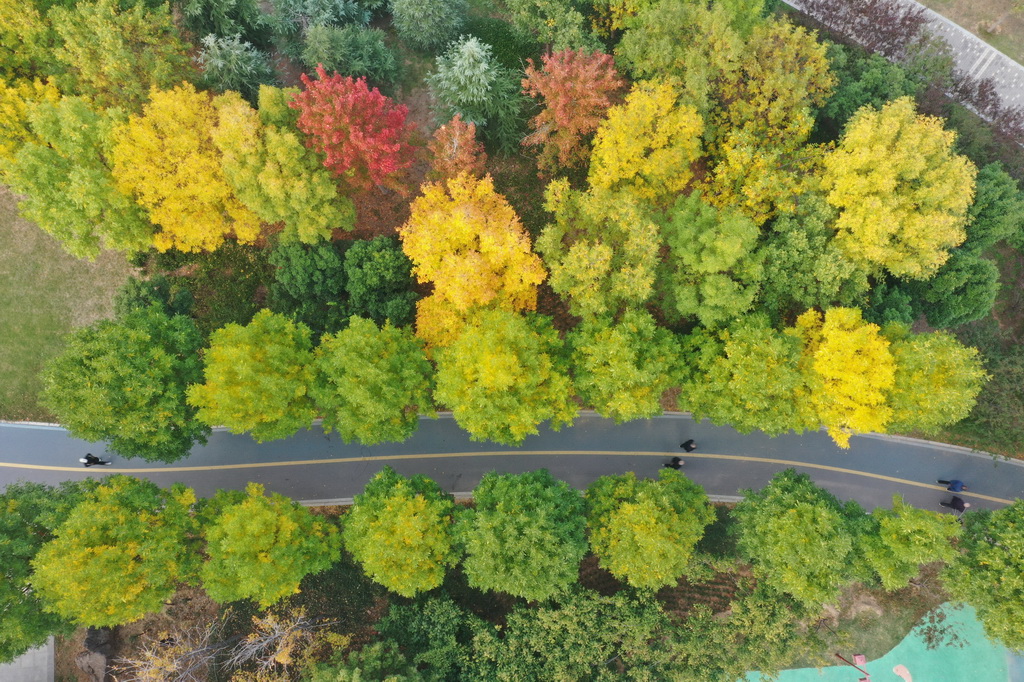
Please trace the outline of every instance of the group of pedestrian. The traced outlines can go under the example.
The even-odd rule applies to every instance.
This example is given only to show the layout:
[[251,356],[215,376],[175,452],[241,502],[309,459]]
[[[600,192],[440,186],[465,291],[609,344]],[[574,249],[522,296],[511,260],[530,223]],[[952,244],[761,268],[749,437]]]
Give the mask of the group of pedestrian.
[[[949,502],[940,502],[940,506],[951,509],[961,515],[967,509],[971,507],[970,503],[966,502],[955,493]],[[966,485],[962,481],[955,479],[948,480],[940,479],[936,482],[947,486],[947,491],[958,493],[968,489]]]
[[97,465],[109,465],[112,463],[107,460],[103,460],[96,456],[90,453],[87,453],[84,458],[80,458],[79,460],[86,468]]
[[[677,456],[671,458],[670,462],[663,464],[663,468],[670,468],[678,470],[685,464],[684,460]],[[680,447],[687,452],[692,452],[697,448],[696,443],[692,438],[681,443]]]

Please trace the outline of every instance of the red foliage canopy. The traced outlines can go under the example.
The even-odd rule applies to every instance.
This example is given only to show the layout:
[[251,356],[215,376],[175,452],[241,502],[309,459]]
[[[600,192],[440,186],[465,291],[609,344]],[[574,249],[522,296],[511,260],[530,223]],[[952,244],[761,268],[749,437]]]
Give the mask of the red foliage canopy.
[[370,90],[364,78],[355,79],[335,73],[328,77],[322,65],[316,68],[317,81],[304,74],[301,78],[305,88],[288,104],[300,112],[297,127],[308,136],[306,144],[325,156],[324,166],[354,189],[368,190],[409,167],[413,161],[413,149],[408,142],[410,129],[406,122],[407,107],[397,104],[374,88]]
[[462,121],[461,114],[456,114],[452,120],[437,129],[428,145],[431,158],[431,168],[427,177],[431,180],[445,180],[454,178],[464,171],[475,177],[483,177],[486,172],[487,155],[482,144],[476,140],[476,127],[474,123]]

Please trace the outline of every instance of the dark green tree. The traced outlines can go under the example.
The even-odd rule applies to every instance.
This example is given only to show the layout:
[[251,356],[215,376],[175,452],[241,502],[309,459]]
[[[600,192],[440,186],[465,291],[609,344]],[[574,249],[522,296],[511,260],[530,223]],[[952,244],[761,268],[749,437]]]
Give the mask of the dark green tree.
[[425,671],[432,680],[458,680],[467,679],[474,635],[479,631],[489,630],[491,626],[457,604],[445,593],[408,604],[392,603],[387,614],[376,626],[382,637],[397,642],[416,666],[425,667]]
[[158,273],[147,278],[130,277],[116,294],[114,300],[115,318],[122,319],[134,311],[156,305],[168,316],[179,315],[188,316],[191,312],[194,300],[190,291],[176,282],[172,282],[167,276]]
[[385,33],[379,29],[350,24],[342,27],[317,25],[309,27],[305,35],[301,59],[310,72],[321,64],[329,71],[356,78],[365,76],[369,83],[383,90],[391,90],[398,79],[400,67],[398,59],[385,42]]
[[466,0],[389,0],[392,22],[396,32],[402,40],[420,50],[433,51],[443,47],[457,37],[466,20],[467,6]]
[[379,680],[385,682],[420,682],[426,679],[402,653],[394,642],[386,641],[369,644],[357,651],[351,651],[333,662],[317,664],[307,671],[303,678],[305,682],[367,682]]
[[979,171],[977,176],[974,202],[968,209],[969,221],[967,228],[967,240],[958,248],[981,254],[999,241],[1006,240],[1016,248],[1020,248],[1024,234],[1024,196],[1018,184],[1003,168],[1002,164],[997,162],[985,165]]
[[949,260],[929,280],[910,282],[905,285],[907,293],[913,297],[915,310],[924,314],[931,326],[941,328],[957,326],[986,317],[991,311],[1000,288],[999,270],[995,263],[970,252],[957,249],[951,253]]
[[505,592],[532,601],[544,600],[564,592],[577,581],[580,562],[587,549],[584,527],[584,503],[581,494],[564,482],[554,479],[546,469],[517,475],[487,473],[474,491],[475,506],[458,520],[457,534],[467,553],[463,567],[470,585],[480,590]]
[[101,321],[72,333],[63,352],[49,363],[43,374],[44,387],[41,399],[74,436],[93,441],[108,440],[110,450],[127,457],[138,457],[151,461],[171,462],[186,456],[196,442],[205,443],[210,428],[198,419],[196,410],[186,402],[186,388],[202,379],[202,362],[199,354],[203,340],[193,321],[180,315],[170,317],[157,305],[128,313],[117,321]]
[[343,256],[346,243],[329,241],[311,245],[296,243],[281,243],[272,250],[268,260],[275,267],[274,280],[270,287],[269,298],[270,308],[308,326],[318,337],[326,333],[331,333],[343,328],[349,315],[345,297],[346,280]]
[[349,307],[352,314],[370,318],[380,326],[389,320],[394,327],[401,327],[411,324],[415,316],[415,305],[418,296],[413,290],[412,264],[395,238],[382,236],[369,240],[356,241],[344,254],[344,269],[347,282],[345,287],[349,297]]

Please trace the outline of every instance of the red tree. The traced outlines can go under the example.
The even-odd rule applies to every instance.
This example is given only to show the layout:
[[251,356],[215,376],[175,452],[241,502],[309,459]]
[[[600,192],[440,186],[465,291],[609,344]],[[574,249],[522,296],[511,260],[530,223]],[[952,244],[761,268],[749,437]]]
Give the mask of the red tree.
[[428,146],[431,158],[431,169],[427,176],[428,180],[445,180],[453,178],[463,172],[467,172],[479,178],[484,176],[487,157],[484,147],[476,138],[476,127],[474,123],[463,121],[459,113],[453,119],[436,130]]
[[407,107],[397,104],[374,88],[370,90],[364,78],[354,79],[334,73],[329,78],[321,64],[316,70],[317,81],[304,74],[301,78],[305,88],[288,104],[300,112],[297,127],[309,136],[306,145],[325,155],[324,166],[354,189],[368,190],[409,167],[413,160],[413,150],[408,140],[410,130],[406,123]]
[[543,99],[543,110],[529,122],[534,131],[523,140],[524,145],[542,145],[538,161],[539,168],[554,172],[559,167],[584,165],[589,157],[585,138],[594,132],[605,117],[607,109],[621,100],[627,84],[615,68],[613,57],[599,52],[588,54],[582,51],[564,50],[543,56],[543,69],[537,70],[530,59],[522,83],[524,93]]

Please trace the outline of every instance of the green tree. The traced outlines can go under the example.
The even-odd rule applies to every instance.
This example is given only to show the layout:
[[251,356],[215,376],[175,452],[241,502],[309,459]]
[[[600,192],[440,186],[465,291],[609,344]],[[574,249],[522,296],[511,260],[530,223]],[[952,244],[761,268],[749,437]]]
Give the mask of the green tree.
[[999,269],[993,261],[980,257],[969,251],[957,249],[950,254],[949,260],[928,280],[907,282],[903,288],[912,299],[913,310],[917,314],[924,313],[930,326],[942,328],[962,325],[986,317],[991,312],[1001,287]]
[[148,99],[151,88],[168,89],[195,77],[186,43],[180,37],[172,19],[168,3],[149,8],[142,2],[122,5],[119,0],[98,0],[77,4],[70,8],[54,7],[48,14],[54,30],[62,42],[53,55],[65,68],[57,79],[61,91],[88,96],[100,107],[123,106],[134,112]]
[[601,47],[601,43],[589,30],[587,24],[590,3],[583,0],[570,0],[559,2],[551,2],[547,0],[506,0],[505,5],[517,30],[533,37],[539,42],[549,46],[553,52],[568,49],[594,50]]
[[590,544],[602,567],[634,588],[655,590],[668,585],[675,585],[679,577],[686,573],[693,556],[696,545],[703,535],[705,528],[715,520],[715,513],[704,490],[676,470],[662,469],[658,480],[644,479],[638,481],[633,473],[601,477],[589,486],[585,494]]
[[879,578],[883,587],[890,592],[904,588],[918,575],[921,565],[938,561],[950,562],[957,553],[950,542],[960,535],[960,526],[956,517],[927,510],[915,508],[905,503],[899,495],[893,495],[893,509],[877,508],[871,513],[872,529],[860,535],[858,553]]
[[205,355],[205,383],[191,385],[188,390],[188,403],[198,408],[197,419],[211,425],[225,425],[233,434],[248,431],[257,442],[283,438],[311,425],[316,413],[307,390],[313,379],[312,350],[308,327],[266,310],[261,310],[246,327],[231,323],[215,331]]
[[306,31],[301,59],[310,71],[322,64],[326,70],[353,77],[365,77],[370,83],[383,89],[393,87],[400,76],[400,64],[395,54],[385,42],[385,34],[381,29],[352,24],[339,27],[318,25],[310,26]]
[[155,305],[168,316],[180,315],[187,316],[191,313],[194,301],[190,291],[179,284],[173,282],[167,276],[158,273],[144,279],[131,276],[114,296],[115,318],[122,319],[133,312]]
[[808,401],[806,381],[799,367],[803,346],[798,339],[774,329],[764,315],[749,315],[739,319],[721,331],[697,330],[687,340],[693,374],[683,386],[680,398],[681,408],[690,410],[696,418],[708,418],[718,425],[728,424],[742,433],[759,430],[773,436],[791,430],[799,432],[818,427],[817,417]]
[[663,311],[673,319],[696,317],[704,326],[717,326],[741,315],[751,309],[757,293],[763,267],[754,254],[759,234],[757,227],[750,219],[733,209],[717,209],[704,202],[698,193],[678,199],[661,224],[663,237],[670,251],[658,273],[659,286],[663,293]]
[[822,184],[829,202],[841,210],[837,223],[839,244],[850,258],[869,267],[884,268],[896,276],[911,279],[926,279],[946,261],[948,250],[964,241],[967,211],[973,197],[976,168],[968,159],[952,152],[955,133],[944,130],[940,118],[917,115],[913,99],[904,97],[887,104],[879,111],[865,106],[852,118],[838,147],[825,156]]
[[277,493],[266,496],[262,484],[248,483],[244,500],[234,499],[220,507],[218,515],[202,530],[208,558],[199,571],[204,589],[213,600],[224,603],[250,598],[265,608],[290,595],[298,593],[301,580],[307,575],[323,571],[340,557],[341,540],[337,528],[328,520],[317,518],[301,505]]
[[967,227],[967,238],[960,248],[980,254],[1003,239],[1014,245],[1019,245],[1024,233],[1024,196],[1017,182],[1005,171],[999,162],[984,165],[978,172],[974,201],[968,209],[969,221]]
[[48,364],[43,374],[44,387],[41,399],[74,437],[94,441],[106,440],[110,450],[126,457],[139,457],[149,461],[171,462],[186,456],[197,442],[205,444],[209,428],[198,420],[195,409],[186,403],[186,388],[202,378],[202,364],[198,354],[204,341],[192,319],[177,315],[170,317],[156,305],[130,313],[117,321],[105,320],[77,330],[69,336],[64,350]]
[[655,660],[658,642],[670,628],[668,620],[655,599],[629,596],[622,593],[606,597],[588,590],[577,589],[555,602],[532,608],[520,605],[509,615],[501,637],[492,629],[482,631],[474,640],[472,679],[486,679],[507,682],[523,680],[671,679]]
[[451,44],[446,52],[437,59],[435,71],[426,80],[435,102],[435,114],[439,123],[447,122],[458,114],[466,122],[475,124],[489,143],[508,151],[518,148],[523,126],[522,108],[526,100],[520,91],[519,78],[513,71],[495,63],[492,47],[471,36],[465,36]]
[[264,13],[259,0],[181,0],[181,6],[185,28],[198,37],[204,37],[211,34],[223,38],[235,36],[255,45],[265,46],[270,22],[268,15]]
[[964,601],[975,608],[988,636],[1010,648],[1019,650],[1024,648],[1024,623],[1019,616],[1024,605],[1024,501],[1018,499],[1011,506],[994,511],[982,510],[964,516],[965,525],[959,546],[960,552],[942,575],[944,587],[952,597]]
[[444,46],[457,37],[466,19],[467,4],[465,0],[389,0],[392,22],[396,32],[402,40],[419,49],[432,51]]
[[261,86],[274,84],[276,80],[269,54],[258,49],[248,42],[242,40],[239,35],[221,37],[211,33],[201,39],[202,46],[197,61],[202,71],[202,82],[208,88],[217,92],[238,91],[248,102],[255,103]]
[[452,409],[454,420],[470,434],[471,440],[489,440],[510,445],[521,443],[527,435],[537,434],[539,423],[550,419],[553,430],[572,422],[579,409],[572,400],[573,391],[562,342],[548,319],[535,315],[523,316],[503,310],[484,310],[471,320],[452,344],[436,351],[437,375],[436,401]]
[[645,311],[628,310],[617,323],[587,322],[570,332],[567,339],[572,350],[571,360],[574,383],[585,403],[593,407],[601,416],[613,418],[619,423],[635,419],[652,417],[662,412],[660,400],[664,391],[676,385],[680,372],[680,343],[670,331],[658,327],[653,317]]
[[367,446],[385,442],[403,442],[417,430],[420,413],[433,415],[431,392],[433,384],[433,369],[426,356],[423,342],[407,328],[397,328],[387,323],[380,329],[373,321],[353,316],[347,328],[333,335],[325,335],[315,353],[314,367],[316,375],[309,392],[323,417],[325,431],[337,430],[346,442],[357,441]]
[[94,478],[78,482],[65,482],[56,487],[36,483],[20,482],[7,485],[0,498],[0,612],[4,614],[0,622],[0,661],[9,662],[33,647],[42,645],[51,634],[70,635],[75,626],[65,618],[44,610],[45,604],[32,586],[31,562],[44,544],[53,539],[54,530],[62,524],[71,512],[95,486]]
[[19,204],[20,213],[59,241],[68,252],[77,257],[94,259],[102,248],[139,252],[151,246],[154,229],[143,210],[131,197],[116,186],[111,170],[112,129],[125,118],[118,109],[98,110],[84,98],[64,97],[58,102],[41,102],[34,106],[29,117],[33,139],[24,144],[5,171],[5,181],[17,192],[27,196]]
[[404,597],[412,597],[441,585],[448,568],[458,561],[453,535],[453,521],[456,507],[451,495],[441,490],[437,483],[421,475],[405,478],[389,467],[385,467],[369,481],[361,495],[357,495],[344,521],[344,540],[346,549],[362,564],[364,570],[372,579]]
[[343,255],[346,243],[325,241],[310,245],[293,242],[280,243],[270,251],[268,262],[275,267],[268,300],[271,309],[306,325],[318,336],[336,331],[344,327],[350,313],[345,297],[346,280]]
[[346,287],[351,313],[370,318],[379,325],[389,321],[397,328],[411,324],[415,316],[415,304],[418,297],[413,289],[412,263],[402,250],[397,240],[392,237],[381,236],[373,239],[356,241],[345,253],[344,266],[347,282]]
[[891,342],[890,348],[895,364],[894,384],[886,401],[892,409],[890,429],[897,432],[914,431],[934,433],[967,417],[976,403],[976,399],[989,377],[983,368],[977,349],[966,346],[949,334],[938,332],[923,334],[911,334],[906,326],[889,324],[883,332]]
[[426,678],[406,658],[394,643],[385,641],[368,644],[358,651],[351,651],[341,660],[314,665],[306,674],[304,678],[305,682],[367,682],[371,680],[380,680],[384,682],[421,682]]
[[852,502],[844,509],[833,495],[815,485],[807,475],[788,469],[775,475],[767,486],[758,492],[742,490],[744,498],[731,512],[738,525],[738,545],[743,555],[753,563],[755,576],[760,580],[791,595],[811,610],[838,599],[840,589],[850,577],[850,556],[854,547],[855,537],[848,517],[864,513]]
[[467,679],[473,638],[481,630],[486,631],[490,626],[455,602],[445,593],[408,604],[392,603],[387,614],[376,626],[382,637],[396,641],[416,665],[426,667],[425,671],[432,680],[452,680]]
[[55,537],[41,548],[33,560],[32,586],[50,611],[79,625],[110,626],[131,622],[160,609],[181,583],[194,580],[196,569],[195,524],[189,512],[196,500],[193,491],[177,483],[166,491],[147,481],[118,475],[107,479],[71,511],[65,521],[54,531]]
[[516,475],[487,473],[473,492],[475,506],[460,517],[456,528],[457,536],[467,552],[462,566],[470,585],[481,590],[503,592],[535,601],[551,598],[564,592],[577,582],[579,565],[587,549],[584,527],[584,503],[580,493],[564,482],[554,479],[546,469]]
[[[305,146],[294,127],[261,123],[261,116],[235,93],[229,93],[214,100],[218,122],[212,133],[213,142],[221,153],[221,166],[225,178],[239,200],[263,221],[283,224],[280,240],[314,243],[330,238],[334,229],[350,229],[356,218],[351,200],[339,194],[337,183],[323,166],[323,159],[317,152]],[[264,86],[260,88],[261,107],[264,100],[278,97],[277,89]]]
[[828,99],[818,112],[818,127],[828,139],[836,139],[850,118],[865,105],[880,110],[887,102],[906,96],[915,96],[921,89],[921,84],[911,78],[904,67],[890,61],[880,54],[869,54],[858,48],[836,43],[828,42],[827,53],[831,72],[836,76],[837,84]]
[[591,190],[587,192],[572,190],[566,180],[555,180],[547,186],[545,207],[555,215],[555,221],[546,225],[535,245],[550,271],[549,286],[567,302],[571,313],[586,320],[615,317],[626,308],[643,306],[653,294],[661,242],[658,227],[649,208],[629,191]]

